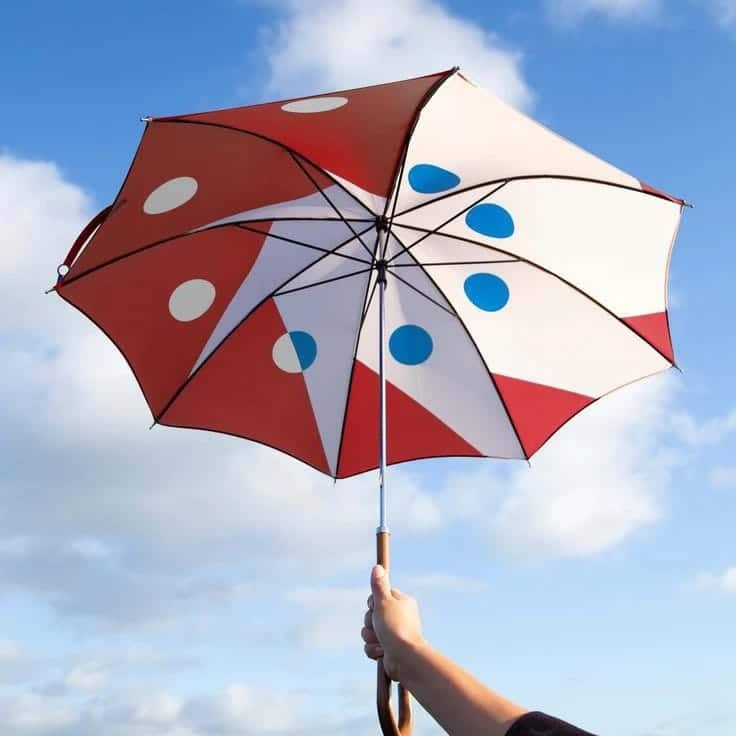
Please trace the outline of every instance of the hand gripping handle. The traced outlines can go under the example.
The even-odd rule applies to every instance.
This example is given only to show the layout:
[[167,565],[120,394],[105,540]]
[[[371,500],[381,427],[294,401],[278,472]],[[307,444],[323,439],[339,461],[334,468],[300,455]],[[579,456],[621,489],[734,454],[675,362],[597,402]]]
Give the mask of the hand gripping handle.
[[[408,691],[399,682],[398,689],[399,707],[398,705],[399,718],[397,723],[391,704],[391,680],[387,675],[384,669],[382,660],[377,661],[377,708],[379,721],[384,736],[410,736],[412,729],[411,699]],[[389,532],[377,532],[377,563],[383,566],[387,573],[389,569]]]

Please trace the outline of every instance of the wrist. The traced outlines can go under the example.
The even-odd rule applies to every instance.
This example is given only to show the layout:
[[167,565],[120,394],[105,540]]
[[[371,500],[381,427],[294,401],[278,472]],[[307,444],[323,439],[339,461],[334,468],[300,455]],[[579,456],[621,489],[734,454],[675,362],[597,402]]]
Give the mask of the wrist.
[[420,639],[401,643],[397,650],[396,660],[398,673],[398,681],[408,689],[411,690],[410,684],[416,681],[417,677],[422,671],[426,658],[431,649],[430,644],[423,638]]

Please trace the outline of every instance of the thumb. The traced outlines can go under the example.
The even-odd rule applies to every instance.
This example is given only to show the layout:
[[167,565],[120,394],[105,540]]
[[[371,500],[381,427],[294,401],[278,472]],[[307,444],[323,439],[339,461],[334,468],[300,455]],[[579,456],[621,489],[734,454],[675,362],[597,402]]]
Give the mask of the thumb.
[[387,573],[382,565],[375,565],[372,570],[371,575],[371,588],[374,595],[379,598],[386,598],[391,597],[391,588]]

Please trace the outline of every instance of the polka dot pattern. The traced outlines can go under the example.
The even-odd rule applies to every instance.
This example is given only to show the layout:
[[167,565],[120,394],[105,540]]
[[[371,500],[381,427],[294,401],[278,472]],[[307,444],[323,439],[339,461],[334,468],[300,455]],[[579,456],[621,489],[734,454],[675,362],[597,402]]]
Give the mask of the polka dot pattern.
[[483,311],[492,312],[498,311],[505,307],[509,300],[510,294],[508,286],[504,280],[494,274],[486,273],[476,273],[466,278],[464,285],[464,291],[470,302]]
[[318,350],[316,341],[312,335],[303,331],[291,331],[281,336],[274,344],[272,354],[273,359],[278,368],[288,373],[300,373],[308,369],[315,362]]
[[429,333],[423,328],[417,325],[409,324],[400,327],[393,331],[389,340],[389,350],[394,359],[400,363],[411,366],[418,365],[427,361],[433,351],[433,342]]
[[431,194],[438,193],[449,190],[457,186],[461,182],[460,177],[452,172],[432,164],[417,164],[410,169],[408,176],[410,186],[418,193]]
[[282,105],[281,109],[286,112],[295,113],[317,113],[330,111],[342,107],[348,103],[348,99],[340,96],[330,96],[328,97],[317,97],[293,101]]
[[153,215],[164,213],[180,207],[193,198],[197,191],[198,185],[194,177],[182,176],[166,181],[149,194],[143,205],[143,209],[146,214]]
[[464,219],[469,228],[482,235],[495,238],[507,238],[514,234],[515,227],[514,222],[509,212],[499,205],[486,203],[477,205],[469,210]]
[[190,322],[205,314],[213,304],[216,294],[215,286],[209,281],[202,279],[192,279],[182,283],[173,291],[169,299],[169,313],[177,320],[181,322]]

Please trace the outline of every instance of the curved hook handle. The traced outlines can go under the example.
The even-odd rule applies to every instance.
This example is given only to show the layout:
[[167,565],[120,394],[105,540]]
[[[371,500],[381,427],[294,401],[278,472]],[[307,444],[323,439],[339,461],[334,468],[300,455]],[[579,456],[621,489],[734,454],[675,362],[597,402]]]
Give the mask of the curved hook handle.
[[385,672],[382,661],[378,660],[377,673],[377,708],[379,721],[384,736],[410,736],[412,729],[412,722],[411,701],[409,692],[399,683],[398,687],[399,705],[398,711],[399,717],[397,722],[391,704],[391,681]]
[[[412,729],[412,723],[411,700],[409,692],[399,683],[398,687],[399,709],[399,718],[397,723],[391,704],[391,680],[386,673],[383,666],[383,662],[379,660],[377,664],[377,708],[379,721],[384,736],[410,736]],[[388,573],[389,567],[389,532],[379,531],[377,535],[377,564],[381,564]]]

